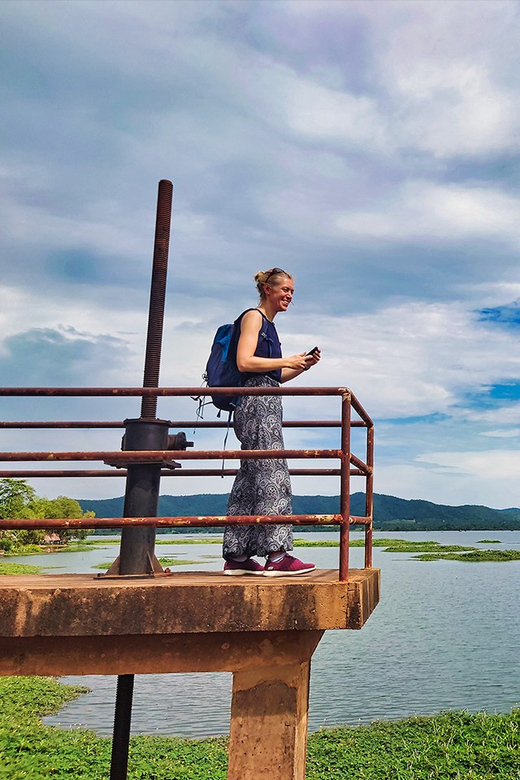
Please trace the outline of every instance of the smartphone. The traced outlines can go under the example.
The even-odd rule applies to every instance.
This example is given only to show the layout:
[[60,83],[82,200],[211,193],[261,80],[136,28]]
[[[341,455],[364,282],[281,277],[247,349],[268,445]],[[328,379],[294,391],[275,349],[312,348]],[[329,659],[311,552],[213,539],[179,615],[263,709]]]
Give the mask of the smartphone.
[[314,346],[306,355],[312,355],[316,352],[319,351],[319,347],[318,346]]

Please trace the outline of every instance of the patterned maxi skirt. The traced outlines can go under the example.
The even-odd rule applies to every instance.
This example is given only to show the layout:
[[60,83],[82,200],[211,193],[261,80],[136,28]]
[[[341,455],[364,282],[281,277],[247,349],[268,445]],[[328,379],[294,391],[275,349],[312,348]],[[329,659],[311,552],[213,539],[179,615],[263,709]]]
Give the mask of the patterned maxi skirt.
[[[292,496],[290,478],[286,459],[259,460],[242,460],[230,494],[227,509],[227,515],[279,515],[292,514]],[[282,428],[282,398],[278,396],[244,396],[234,415],[234,429],[243,449],[263,449],[268,450],[284,448]],[[245,555],[266,557],[271,552],[293,550],[292,526],[288,524],[279,525],[227,526],[224,533],[223,558]],[[280,384],[266,375],[258,375],[246,381],[246,387],[276,387]]]

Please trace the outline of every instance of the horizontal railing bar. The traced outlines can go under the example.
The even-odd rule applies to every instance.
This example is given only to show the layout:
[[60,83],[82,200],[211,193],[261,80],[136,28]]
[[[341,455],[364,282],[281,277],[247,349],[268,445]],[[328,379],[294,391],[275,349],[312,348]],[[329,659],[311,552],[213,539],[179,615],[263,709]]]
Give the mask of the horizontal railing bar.
[[204,387],[83,387],[0,387],[0,396],[25,397],[45,396],[58,397],[184,397],[206,397],[214,395],[251,396],[261,395],[304,396],[342,396],[350,391],[345,387],[226,387],[211,388]]
[[266,460],[283,458],[318,459],[342,458],[342,451],[337,449],[311,450],[306,450],[236,450],[222,451],[218,450],[194,451],[163,450],[147,451],[106,451],[24,452],[0,452],[0,461],[24,461],[28,462],[39,461],[106,461],[126,463],[150,463],[177,460],[208,460],[261,459]]
[[[0,470],[0,478],[22,478],[54,477],[58,478],[67,477],[127,477],[127,469],[106,469],[103,470]],[[235,476],[238,472],[237,468],[224,469],[219,468],[215,469],[161,469],[160,477],[207,476]],[[289,469],[290,476],[340,476],[341,469],[297,469]],[[351,469],[350,474],[354,476],[366,476],[359,469]]]
[[357,524],[368,525],[372,522],[372,518],[371,517],[363,516],[350,516],[350,524]]
[[[308,427],[327,428],[337,428],[341,427],[341,420],[284,420],[282,423],[283,427],[290,428]],[[190,428],[194,427],[205,428],[228,428],[228,421],[171,421],[171,428]],[[365,423],[361,420],[352,422],[353,427],[366,427]]]
[[120,428],[125,428],[123,421],[0,421],[0,428],[7,429],[78,429],[89,428],[96,429],[101,428],[105,429]]
[[[124,421],[0,421],[0,428],[9,429],[70,429],[100,429],[124,428]],[[182,420],[180,421],[170,421],[170,428],[177,428],[224,429],[228,428],[228,421],[204,421]],[[290,428],[310,427],[323,428],[341,428],[341,421],[337,420],[290,420],[282,422],[283,427]],[[366,427],[366,423],[361,420],[351,421],[351,427]]]
[[[309,525],[340,525],[342,521],[341,514],[318,514],[314,515],[280,515],[258,516],[199,516],[149,517],[129,518],[125,517],[107,518],[39,518],[35,519],[19,518],[0,518],[0,530],[42,530],[58,528],[71,529],[86,529],[119,528],[136,526],[169,527],[219,527],[231,525],[278,524]],[[366,517],[350,516],[349,520],[351,525],[360,524],[370,524],[371,518]]]
[[166,527],[193,526],[207,527],[233,525],[278,524],[311,525],[336,525],[341,524],[341,514],[316,514],[314,515],[271,515],[249,516],[199,516],[147,517],[130,518],[126,517],[106,518],[39,518],[35,519],[17,518],[0,519],[0,529],[21,530],[60,528],[82,528],[87,529],[141,526]]
[[[311,525],[340,525],[342,521],[341,514],[316,514],[311,515],[227,516],[199,516],[149,517],[129,518],[125,517],[109,518],[46,518],[42,519],[12,518],[0,519],[0,530],[43,530],[55,528],[82,528],[86,529],[107,528],[120,528],[132,526],[177,527],[219,527],[231,525],[278,524]],[[349,518],[350,524],[368,524],[372,518],[352,516]]]

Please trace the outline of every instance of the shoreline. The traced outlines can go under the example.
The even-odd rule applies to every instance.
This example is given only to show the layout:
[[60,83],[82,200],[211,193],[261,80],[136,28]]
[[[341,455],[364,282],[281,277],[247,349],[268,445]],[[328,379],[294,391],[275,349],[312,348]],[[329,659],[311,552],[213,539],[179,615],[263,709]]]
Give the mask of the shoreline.
[[[377,721],[369,725],[337,727],[309,733],[306,780],[380,780],[397,776],[402,780],[424,780],[457,777],[475,780],[510,780],[517,775],[520,762],[520,709],[513,709],[509,714],[470,714],[464,711],[451,711],[425,717],[412,717],[396,721]],[[44,715],[58,712],[65,704],[85,692],[84,688],[66,685],[54,678],[0,678],[0,765],[4,767],[1,776],[7,778],[29,777],[33,780],[42,780],[50,776],[62,780],[73,774],[83,780],[109,780],[111,740],[82,728],[62,730],[55,726],[46,726],[40,720]],[[227,738],[188,739],[176,737],[135,736],[131,740],[128,776],[145,780],[225,780],[227,763]]]
[[[478,540],[471,545],[445,545],[437,541],[429,540],[412,540],[397,538],[375,537],[373,539],[373,547],[381,548],[384,553],[409,553],[415,560],[428,561],[451,560],[470,563],[491,562],[508,562],[520,560],[520,550],[492,548],[502,543],[500,539],[492,538]],[[0,561],[0,575],[14,575],[50,573],[49,570],[56,567],[42,565],[36,566],[24,563],[10,562],[9,559],[45,553],[50,554],[48,550],[35,550],[32,544],[29,551],[5,554]],[[52,550],[52,554],[57,555],[66,552],[71,553],[102,548],[108,544],[117,544],[118,540],[103,542],[92,539],[82,546],[75,545]],[[221,537],[210,540],[204,536],[185,539],[156,540],[156,544],[174,546],[202,544],[220,544]],[[339,547],[339,542],[335,539],[313,540],[295,537],[294,548],[332,548]],[[196,565],[197,561],[163,557],[159,559],[164,566],[189,565]],[[364,547],[364,539],[351,538],[350,548]],[[105,564],[98,564],[92,568],[105,569]],[[491,546],[491,549],[483,549],[482,545]],[[476,548],[474,544],[482,546]]]

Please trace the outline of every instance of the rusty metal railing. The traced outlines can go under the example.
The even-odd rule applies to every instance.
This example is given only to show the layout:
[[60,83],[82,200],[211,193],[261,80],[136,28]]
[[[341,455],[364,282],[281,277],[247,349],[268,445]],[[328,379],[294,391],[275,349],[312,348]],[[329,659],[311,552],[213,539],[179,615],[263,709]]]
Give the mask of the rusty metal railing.
[[[126,465],[137,463],[171,463],[173,457],[177,461],[264,459],[278,458],[312,460],[339,460],[339,468],[290,468],[290,475],[319,476],[338,476],[340,483],[340,508],[339,513],[271,516],[204,516],[30,519],[0,519],[0,529],[115,528],[150,526],[157,528],[186,526],[213,527],[238,524],[289,523],[296,525],[338,525],[340,534],[339,563],[339,580],[348,580],[349,560],[349,525],[363,525],[365,533],[365,567],[370,569],[372,562],[374,427],[371,419],[352,392],[346,387],[244,388],[218,388],[218,395],[267,395],[323,397],[334,396],[341,398],[340,420],[298,420],[285,422],[284,427],[339,428],[341,439],[339,449],[223,450],[75,451],[20,451],[0,452],[0,463],[70,463],[100,461],[108,465],[108,469],[52,469],[30,470],[21,468],[0,471],[0,477],[22,478],[57,477],[88,477],[127,476]],[[0,389],[0,397],[118,397],[137,396],[155,399],[163,397],[210,396],[217,391],[211,388],[141,387],[82,388],[14,387]],[[125,427],[122,421],[3,421],[0,427],[14,429],[114,428]],[[365,515],[355,516],[350,513],[350,479],[353,475],[365,478]],[[233,476],[237,469],[193,468],[170,468],[161,468],[161,476]],[[366,429],[365,451],[362,458],[351,451],[351,428]],[[223,428],[228,424],[220,421],[170,421],[170,427]]]
[[[363,523],[365,530],[365,567],[371,567],[373,482],[373,423],[348,388],[260,388],[218,389],[218,395],[244,395],[341,396],[341,419],[337,421],[293,421],[290,426],[340,427],[341,431],[340,449],[334,450],[278,450],[275,457],[302,458],[338,458],[340,469],[291,469],[291,474],[338,475],[340,482],[340,513],[332,515],[297,515],[278,517],[157,517],[161,477],[167,474],[187,476],[215,475],[215,469],[180,469],[181,464],[171,460],[173,451],[177,460],[259,458],[274,457],[272,453],[207,451],[196,453],[184,452],[189,444],[181,433],[170,438],[168,430],[181,425],[156,418],[158,397],[209,396],[214,390],[198,388],[159,388],[159,377],[173,191],[173,182],[163,179],[159,182],[143,388],[0,388],[0,396],[103,397],[137,396],[141,398],[141,417],[127,418],[124,422],[76,421],[51,423],[47,421],[4,422],[0,428],[125,428],[121,452],[5,452],[0,459],[9,463],[103,461],[109,469],[20,469],[0,472],[3,477],[125,476],[124,518],[32,520],[0,520],[0,528],[20,528],[71,527],[82,528],[121,527],[120,554],[109,569],[110,576],[153,576],[161,567],[154,553],[156,528],[160,526],[224,525],[234,523],[279,522],[301,524],[335,523],[340,525],[340,551],[339,574],[341,581],[348,577],[349,527],[351,523]],[[127,775],[134,674],[118,675],[110,780],[126,780]],[[353,517],[350,513],[350,477],[359,475],[366,478],[365,516]],[[365,460],[351,453],[351,429],[357,427],[367,428]],[[197,422],[194,427],[223,427],[222,423]],[[235,472],[222,464],[221,476]],[[352,411],[360,419],[352,420]]]

